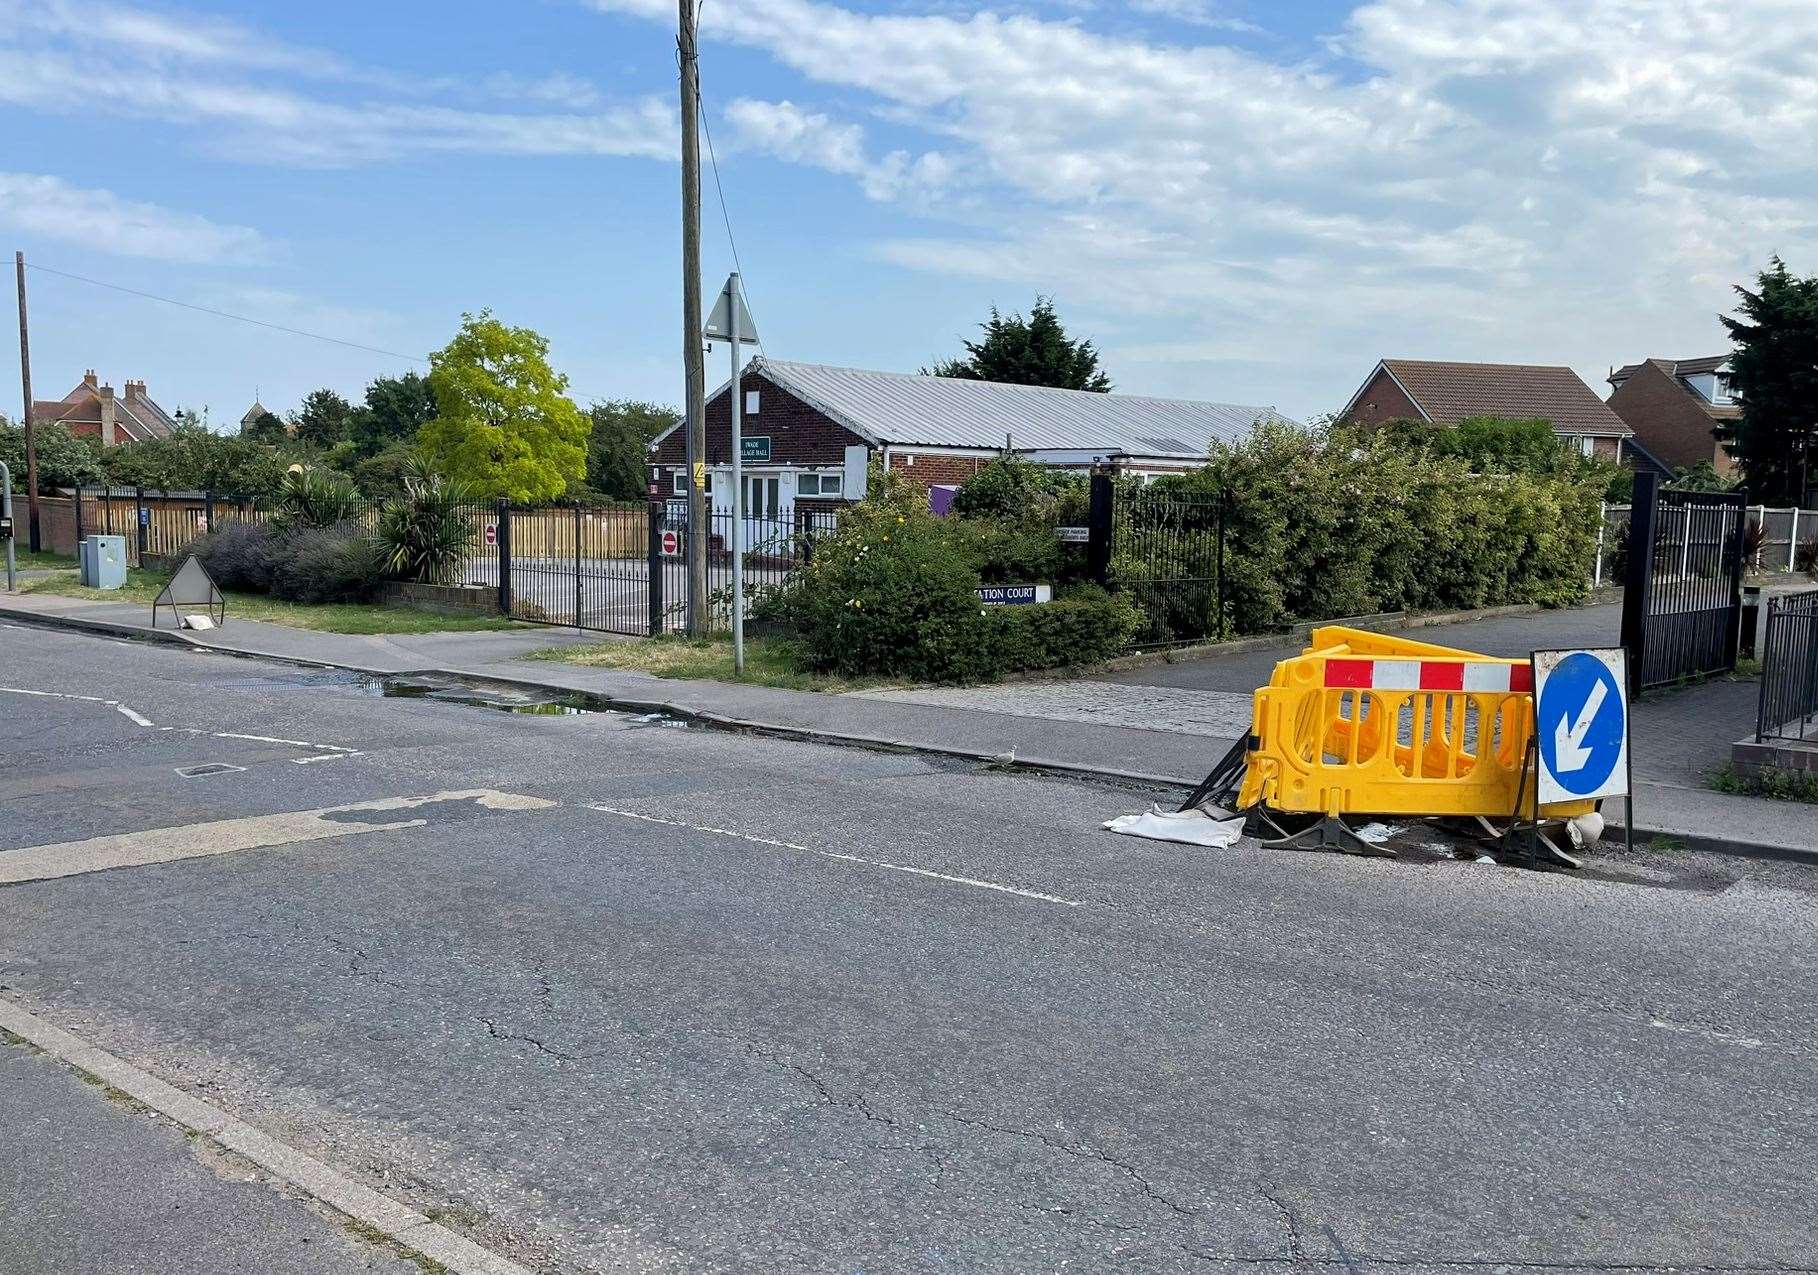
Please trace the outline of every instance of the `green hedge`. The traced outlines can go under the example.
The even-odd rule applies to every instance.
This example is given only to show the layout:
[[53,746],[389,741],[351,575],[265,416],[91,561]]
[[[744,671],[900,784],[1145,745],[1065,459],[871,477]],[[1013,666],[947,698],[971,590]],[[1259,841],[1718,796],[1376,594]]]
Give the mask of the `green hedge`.
[[1225,596],[1232,632],[1263,632],[1301,621],[1393,610],[1429,610],[1523,603],[1557,606],[1580,602],[1587,593],[1607,469],[1561,454],[1552,467],[1538,472],[1476,473],[1464,457],[1437,454],[1387,434],[1366,435],[1348,429],[1264,424],[1244,442],[1215,447],[1205,470],[1155,483],[1153,491],[1228,492]]
[[813,561],[775,610],[798,630],[805,655],[816,669],[847,674],[898,676],[933,682],[985,681],[1007,672],[1099,662],[1123,650],[1141,618],[1128,601],[1086,588],[1050,604],[992,608],[979,602],[978,542],[958,519],[937,519],[927,511],[925,492],[888,481],[842,517],[838,532],[817,543]]

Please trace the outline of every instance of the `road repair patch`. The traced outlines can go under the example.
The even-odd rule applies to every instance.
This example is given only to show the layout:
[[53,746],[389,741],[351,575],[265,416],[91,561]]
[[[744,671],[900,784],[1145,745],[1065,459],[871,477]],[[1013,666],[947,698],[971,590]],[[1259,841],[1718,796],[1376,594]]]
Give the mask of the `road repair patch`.
[[221,820],[0,851],[0,885],[8,885],[312,841],[459,821],[483,812],[526,811],[555,807],[556,801],[487,789],[438,792],[424,796],[379,799],[320,809]]

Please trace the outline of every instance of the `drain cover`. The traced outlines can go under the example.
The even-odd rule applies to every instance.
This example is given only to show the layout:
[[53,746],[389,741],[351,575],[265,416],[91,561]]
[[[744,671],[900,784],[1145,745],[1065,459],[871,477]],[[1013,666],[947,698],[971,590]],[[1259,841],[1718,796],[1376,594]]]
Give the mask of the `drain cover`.
[[209,763],[193,766],[176,768],[176,773],[182,777],[189,778],[200,777],[232,772],[243,772],[246,768],[240,766],[222,763]]

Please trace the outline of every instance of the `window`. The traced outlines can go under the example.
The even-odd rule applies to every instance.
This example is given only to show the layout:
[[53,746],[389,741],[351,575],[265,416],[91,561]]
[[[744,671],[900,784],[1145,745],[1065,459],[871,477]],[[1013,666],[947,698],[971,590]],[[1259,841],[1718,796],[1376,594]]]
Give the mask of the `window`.
[[803,473],[798,476],[798,496],[812,498],[840,498],[843,490],[843,479],[840,473]]
[[760,390],[751,390],[745,392],[745,400],[744,415],[756,415],[760,413]]
[[685,472],[678,470],[672,476],[672,494],[676,496],[685,496],[688,492]]

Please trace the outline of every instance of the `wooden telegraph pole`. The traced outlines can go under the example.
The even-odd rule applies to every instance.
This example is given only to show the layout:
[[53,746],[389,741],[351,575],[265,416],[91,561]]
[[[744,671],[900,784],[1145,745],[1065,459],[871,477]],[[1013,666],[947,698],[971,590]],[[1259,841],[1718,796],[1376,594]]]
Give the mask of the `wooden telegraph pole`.
[[34,552],[42,551],[40,521],[31,374],[25,265],[23,251],[16,251],[15,256],[21,359],[23,406],[22,422],[24,437],[29,532],[28,547]]
[[688,474],[687,593],[688,631],[695,636],[704,636],[707,626],[707,555],[712,533],[702,479],[708,450],[706,446],[699,217],[700,185],[698,126],[698,57],[695,0],[679,0],[678,52],[681,120],[684,357],[686,390],[686,462]]

